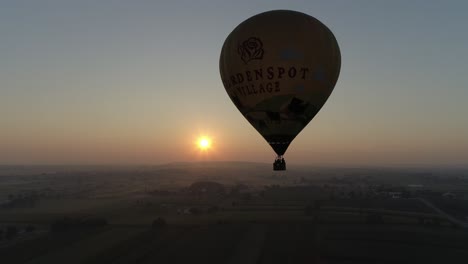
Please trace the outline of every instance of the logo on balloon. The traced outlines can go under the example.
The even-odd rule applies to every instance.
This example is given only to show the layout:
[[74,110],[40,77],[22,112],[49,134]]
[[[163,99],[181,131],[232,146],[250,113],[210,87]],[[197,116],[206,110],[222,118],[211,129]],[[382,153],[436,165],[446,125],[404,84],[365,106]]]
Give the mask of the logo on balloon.
[[264,50],[263,49],[263,44],[261,40],[257,38],[253,37],[251,37],[240,44],[239,44],[238,48],[238,52],[245,64],[246,64],[252,60],[259,60],[263,59]]

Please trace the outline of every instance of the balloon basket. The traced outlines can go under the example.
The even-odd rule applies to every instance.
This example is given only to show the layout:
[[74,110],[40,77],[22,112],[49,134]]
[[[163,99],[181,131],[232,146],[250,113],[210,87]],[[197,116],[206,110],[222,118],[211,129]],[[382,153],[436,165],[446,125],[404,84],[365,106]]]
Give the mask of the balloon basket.
[[273,165],[273,170],[276,171],[285,171],[286,169],[286,163],[283,157],[283,156],[280,155],[276,157],[274,162]]

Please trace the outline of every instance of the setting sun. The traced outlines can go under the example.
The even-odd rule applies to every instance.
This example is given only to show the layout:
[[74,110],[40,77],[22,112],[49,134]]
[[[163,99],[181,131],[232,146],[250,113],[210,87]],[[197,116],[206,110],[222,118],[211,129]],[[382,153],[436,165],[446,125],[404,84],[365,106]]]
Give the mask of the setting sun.
[[211,144],[211,140],[209,138],[205,137],[201,137],[200,139],[199,137],[198,143],[198,147],[202,150],[206,150],[210,148]]

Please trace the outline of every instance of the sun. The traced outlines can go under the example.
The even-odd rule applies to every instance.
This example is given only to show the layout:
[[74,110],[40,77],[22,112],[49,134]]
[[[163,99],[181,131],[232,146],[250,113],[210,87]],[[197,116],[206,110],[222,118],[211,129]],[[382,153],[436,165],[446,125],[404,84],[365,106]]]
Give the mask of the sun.
[[211,146],[211,140],[209,138],[205,137],[200,137],[197,142],[197,144],[200,150],[208,150]]

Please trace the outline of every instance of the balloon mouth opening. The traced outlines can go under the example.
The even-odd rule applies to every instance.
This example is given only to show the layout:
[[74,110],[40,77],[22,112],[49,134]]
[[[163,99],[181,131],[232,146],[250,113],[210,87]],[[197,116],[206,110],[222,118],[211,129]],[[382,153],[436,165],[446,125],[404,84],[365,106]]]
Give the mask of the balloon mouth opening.
[[270,145],[278,156],[280,156],[284,155],[286,151],[289,146],[290,142],[269,142]]
[[280,156],[284,155],[290,144],[292,140],[291,141],[291,136],[281,135],[273,135],[269,136],[265,136],[265,138],[269,144],[278,156]]

